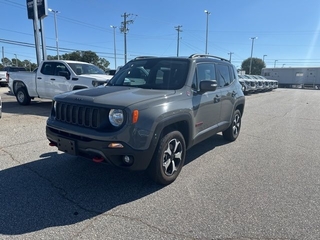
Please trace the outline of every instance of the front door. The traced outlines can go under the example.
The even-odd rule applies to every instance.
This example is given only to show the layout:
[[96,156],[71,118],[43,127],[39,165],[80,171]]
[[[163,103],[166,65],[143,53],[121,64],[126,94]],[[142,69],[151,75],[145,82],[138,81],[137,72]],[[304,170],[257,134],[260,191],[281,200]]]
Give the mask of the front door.
[[215,72],[215,68],[213,63],[199,63],[195,72],[194,77],[192,88],[194,89],[192,101],[194,118],[194,134],[196,141],[200,141],[206,138],[210,135],[217,133],[218,125],[220,118],[220,110],[221,106],[220,97],[220,90],[212,91],[203,93],[199,92],[199,85],[202,80],[216,80]]

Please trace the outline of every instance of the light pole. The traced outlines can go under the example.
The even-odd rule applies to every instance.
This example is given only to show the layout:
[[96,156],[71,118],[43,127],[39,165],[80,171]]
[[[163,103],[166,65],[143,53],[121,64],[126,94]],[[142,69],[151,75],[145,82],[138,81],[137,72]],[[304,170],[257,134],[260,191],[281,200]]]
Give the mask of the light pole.
[[208,44],[208,23],[209,15],[211,14],[208,10],[204,10],[204,11],[207,15],[206,22],[206,41],[205,50],[205,54],[208,54],[207,50]]
[[258,38],[259,37],[251,37],[250,39],[252,40],[251,55],[250,62],[249,75],[251,75],[252,64],[252,60],[253,50],[254,40]]
[[283,68],[286,64],[283,64],[282,67]]
[[274,68],[276,68],[276,62],[279,60],[275,60],[274,63]]
[[61,12],[54,10],[50,8],[47,9],[51,12],[53,12],[54,16],[55,32],[56,42],[57,58],[59,61],[59,51],[58,36],[58,32],[57,25],[56,14]]
[[117,68],[116,57],[116,42],[115,29],[118,27],[111,25],[110,26],[112,29],[113,27],[114,39],[114,51],[115,65],[115,70]]
[[13,54],[15,55],[15,61],[16,59],[15,63],[16,67],[18,67],[17,56],[17,54]]
[[263,55],[263,63],[264,61],[264,60],[267,55]]

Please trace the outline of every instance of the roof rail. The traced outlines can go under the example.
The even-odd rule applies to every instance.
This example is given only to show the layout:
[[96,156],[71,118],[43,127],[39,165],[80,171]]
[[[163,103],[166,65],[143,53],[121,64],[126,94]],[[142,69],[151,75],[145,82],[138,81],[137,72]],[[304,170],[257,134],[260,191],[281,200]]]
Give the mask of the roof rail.
[[221,59],[219,60],[230,62],[230,61],[224,58],[219,57],[217,56],[206,54],[193,54],[188,57],[190,58],[197,58],[201,57],[212,58]]
[[135,57],[134,60],[142,59],[149,58],[153,58],[156,56],[137,56],[139,57]]

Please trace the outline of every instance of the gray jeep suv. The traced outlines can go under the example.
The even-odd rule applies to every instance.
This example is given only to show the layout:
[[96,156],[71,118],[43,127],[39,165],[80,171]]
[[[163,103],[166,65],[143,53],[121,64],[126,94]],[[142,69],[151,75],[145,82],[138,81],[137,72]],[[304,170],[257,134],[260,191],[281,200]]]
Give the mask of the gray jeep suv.
[[51,114],[47,121],[46,134],[51,146],[56,146],[60,150],[69,154],[90,158],[94,161],[108,163],[115,166],[131,170],[147,170],[151,178],[160,184],[169,184],[177,178],[184,164],[187,149],[221,131],[225,139],[229,141],[235,141],[239,134],[241,125],[241,118],[244,112],[245,100],[237,75],[235,67],[227,60],[215,56],[195,54],[188,57],[139,57],[129,62],[118,71],[107,85],[93,89],[79,90],[58,95],[54,97]]

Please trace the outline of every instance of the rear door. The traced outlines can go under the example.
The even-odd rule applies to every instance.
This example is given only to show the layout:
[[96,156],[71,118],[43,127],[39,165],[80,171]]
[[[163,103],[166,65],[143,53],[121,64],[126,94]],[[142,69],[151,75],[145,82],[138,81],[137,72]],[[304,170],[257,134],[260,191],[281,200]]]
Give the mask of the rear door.
[[236,97],[237,97],[237,90],[235,86],[236,82],[236,76],[234,70],[232,66],[228,64],[220,63],[222,64],[216,64],[216,70],[218,82],[219,90],[220,88],[221,102],[221,106],[220,119],[219,121],[221,126],[225,126],[224,125],[228,126],[231,120],[231,118],[233,114],[233,109]]
[[66,71],[70,73],[64,63],[58,62],[45,62],[42,67],[40,71],[41,75],[40,74],[37,76],[38,88],[38,93],[40,97],[48,98],[51,99],[56,95],[64,92],[69,91],[69,81],[66,77],[58,75],[61,71]]

